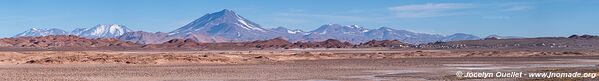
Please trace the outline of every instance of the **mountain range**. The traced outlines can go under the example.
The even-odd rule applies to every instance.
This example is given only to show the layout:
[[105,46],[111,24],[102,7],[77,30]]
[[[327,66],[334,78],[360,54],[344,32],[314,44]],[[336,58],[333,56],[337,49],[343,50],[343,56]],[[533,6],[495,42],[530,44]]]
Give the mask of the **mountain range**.
[[100,25],[90,28],[84,28],[76,29],[70,32],[58,29],[39,29],[33,28],[30,30],[16,35],[15,37],[30,36],[64,35],[75,35],[88,38],[116,38],[122,40],[145,44],[153,44],[162,43],[174,39],[190,39],[199,42],[240,42],[270,39],[280,37],[292,42],[303,41],[323,41],[329,39],[335,39],[355,43],[361,43],[373,40],[399,40],[403,42],[415,44],[426,43],[438,41],[476,40],[481,38],[470,34],[458,33],[448,36],[436,34],[418,33],[405,30],[399,30],[388,27],[381,27],[377,29],[370,29],[356,25],[325,24],[314,30],[310,31],[305,31],[297,29],[291,29],[284,27],[280,27],[268,29],[264,28],[260,25],[249,20],[239,15],[233,11],[225,9],[221,11],[207,14],[195,20],[188,24],[173,31],[167,32],[156,32],[156,33],[141,31],[134,31],[124,26],[115,24],[109,25]]
[[109,24],[101,24],[95,26],[91,28],[79,28],[75,29],[70,32],[65,31],[65,30],[53,28],[54,29],[44,29],[32,28],[29,30],[18,34],[13,37],[36,37],[40,36],[57,35],[74,35],[89,38],[114,38],[122,35],[126,33],[127,32],[132,32],[133,30],[121,25],[113,24],[107,25]]
[[70,33],[63,30],[54,28],[50,29],[42,29],[36,28],[32,28],[24,32],[18,34],[13,37],[21,37],[30,36],[37,37],[41,36],[56,35],[69,35]]

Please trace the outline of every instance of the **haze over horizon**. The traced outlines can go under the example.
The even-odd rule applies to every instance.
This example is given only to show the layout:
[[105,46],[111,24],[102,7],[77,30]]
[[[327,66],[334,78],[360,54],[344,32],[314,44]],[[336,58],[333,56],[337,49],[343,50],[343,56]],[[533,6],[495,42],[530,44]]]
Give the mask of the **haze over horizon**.
[[83,1],[73,0],[51,1],[37,1],[9,0],[0,2],[0,22],[1,26],[0,37],[9,37],[32,28],[57,28],[67,30],[92,27],[98,24],[119,24],[127,26],[132,29],[153,32],[168,32],[180,27],[208,13],[218,12],[223,9],[233,10],[242,16],[261,25],[266,28],[273,28],[282,26],[293,29],[301,29],[307,31],[311,31],[325,24],[359,25],[368,28],[388,27],[398,29],[403,29],[418,32],[431,33],[447,35],[455,33],[465,33],[477,35],[483,37],[490,35],[521,36],[531,37],[546,36],[567,36],[573,34],[599,34],[599,24],[594,22],[599,19],[599,11],[592,9],[599,7],[599,1],[560,0],[528,1],[507,0],[503,1],[468,1],[464,0],[454,1],[405,1],[401,0],[379,1],[375,2],[371,1],[317,0],[289,1],[268,0],[252,1],[233,0],[215,1],[196,1],[192,0],[170,1],[149,1],[119,0],[93,0]]

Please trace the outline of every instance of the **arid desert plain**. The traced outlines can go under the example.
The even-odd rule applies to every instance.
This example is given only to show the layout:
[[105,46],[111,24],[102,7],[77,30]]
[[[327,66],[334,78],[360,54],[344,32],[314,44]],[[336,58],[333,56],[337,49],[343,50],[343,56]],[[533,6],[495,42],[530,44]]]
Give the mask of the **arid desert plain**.
[[407,49],[297,49],[275,50],[236,50],[184,51],[137,50],[121,51],[4,51],[0,52],[0,80],[5,81],[125,81],[244,81],[264,80],[285,81],[412,81],[416,80],[451,81],[455,80],[472,81],[488,80],[507,81],[512,81],[516,80],[523,81],[568,80],[598,80],[591,78],[472,78],[457,77],[455,72],[541,72],[545,71],[558,72],[598,72],[599,57],[597,52],[545,52],[523,51],[478,51],[456,50],[429,50]]

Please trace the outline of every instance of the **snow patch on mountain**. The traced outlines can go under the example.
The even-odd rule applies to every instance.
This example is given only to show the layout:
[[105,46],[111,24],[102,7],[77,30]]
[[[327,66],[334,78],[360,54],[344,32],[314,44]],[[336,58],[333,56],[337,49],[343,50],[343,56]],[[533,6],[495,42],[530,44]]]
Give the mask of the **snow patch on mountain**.
[[287,30],[288,33],[292,34],[296,34],[304,31],[298,30]]
[[69,33],[63,30],[54,28],[50,29],[43,29],[35,28],[31,28],[30,30],[20,33],[14,36],[15,37],[36,37],[40,36],[57,35],[68,35]]
[[130,29],[125,26],[116,24],[109,24],[111,25],[105,24],[100,24],[102,25],[97,25],[91,28],[79,28],[72,31],[72,35],[76,35],[89,38],[112,38],[120,36],[128,32],[132,32],[134,31]]
[[243,25],[241,26],[249,30],[255,30],[264,32],[265,30],[261,28],[259,28],[247,23],[244,18],[240,17],[237,15],[238,19],[237,21]]

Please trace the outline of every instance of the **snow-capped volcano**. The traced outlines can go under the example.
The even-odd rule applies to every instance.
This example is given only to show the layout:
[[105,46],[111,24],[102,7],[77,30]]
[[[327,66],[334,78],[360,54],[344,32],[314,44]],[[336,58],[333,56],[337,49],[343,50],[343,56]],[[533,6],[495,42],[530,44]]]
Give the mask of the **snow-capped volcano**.
[[230,10],[225,9],[221,11],[213,13],[207,14],[196,20],[188,24],[169,33],[170,37],[180,38],[188,35],[189,34],[195,34],[199,35],[201,34],[210,37],[209,39],[215,38],[215,36],[221,37],[228,41],[245,41],[258,40],[272,38],[273,36],[268,30],[263,28],[259,25],[253,22],[252,22]]
[[57,35],[68,35],[69,33],[63,30],[54,28],[50,29],[45,29],[31,28],[30,30],[20,33],[14,36],[15,37],[29,37],[27,36],[36,37],[40,36]]
[[219,30],[227,30],[223,28],[238,30],[243,30],[259,32],[265,32],[266,30],[259,25],[244,18],[244,17],[240,16],[231,10],[226,9],[219,12],[218,12],[207,14],[196,20],[186,25],[171,32],[169,33],[171,34],[186,33],[192,32],[199,33],[218,33]]
[[105,24],[100,24],[102,25],[97,25],[91,28],[79,28],[72,31],[71,34],[80,36],[90,38],[112,38],[120,36],[128,32],[132,32],[133,30],[130,29],[125,26],[114,24],[107,25]]

